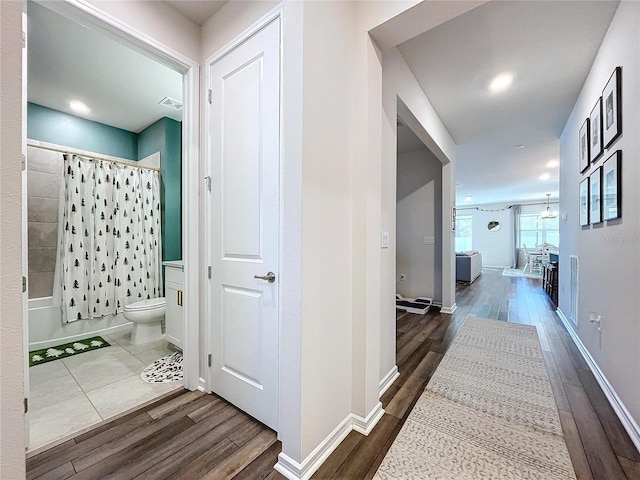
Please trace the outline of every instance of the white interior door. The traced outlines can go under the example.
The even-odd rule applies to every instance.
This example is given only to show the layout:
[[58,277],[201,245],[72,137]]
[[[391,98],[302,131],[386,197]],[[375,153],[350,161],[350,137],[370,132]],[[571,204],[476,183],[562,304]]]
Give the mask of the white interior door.
[[210,111],[211,191],[210,217],[211,301],[209,313],[211,355],[210,386],[213,391],[272,428],[277,429],[278,410],[278,279],[280,116],[280,27],[276,20],[210,66],[209,75],[212,98]]

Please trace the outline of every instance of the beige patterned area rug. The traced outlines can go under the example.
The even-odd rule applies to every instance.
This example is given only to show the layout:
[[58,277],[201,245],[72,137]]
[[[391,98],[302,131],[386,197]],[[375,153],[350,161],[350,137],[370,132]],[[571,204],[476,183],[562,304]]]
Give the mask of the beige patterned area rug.
[[576,479],[563,436],[559,418],[535,327],[475,317],[470,315],[461,328],[381,464],[374,478],[381,480],[393,479],[468,480],[486,479],[507,480],[515,479],[540,480]]

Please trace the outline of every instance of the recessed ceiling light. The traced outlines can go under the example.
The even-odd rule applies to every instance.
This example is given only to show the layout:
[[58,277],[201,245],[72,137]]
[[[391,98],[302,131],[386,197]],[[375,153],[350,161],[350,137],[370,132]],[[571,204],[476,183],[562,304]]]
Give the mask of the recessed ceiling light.
[[501,92],[505,90],[512,84],[513,80],[513,74],[506,72],[500,74],[493,78],[489,86],[490,91],[494,93]]
[[70,108],[77,113],[82,114],[86,114],[90,112],[90,109],[82,101],[76,100],[70,100],[69,103]]
[[518,149],[522,149],[526,146],[525,145],[519,144],[520,145],[515,145],[514,144],[513,149],[517,150]]
[[472,200],[472,196],[470,195],[466,195],[468,196],[465,196],[464,200],[467,202],[470,202]]
[[558,160],[554,159],[549,161],[548,161],[546,165],[547,168],[556,168],[559,164]]
[[549,180],[550,178],[550,174],[546,173],[544,173],[539,176],[539,180],[544,181]]

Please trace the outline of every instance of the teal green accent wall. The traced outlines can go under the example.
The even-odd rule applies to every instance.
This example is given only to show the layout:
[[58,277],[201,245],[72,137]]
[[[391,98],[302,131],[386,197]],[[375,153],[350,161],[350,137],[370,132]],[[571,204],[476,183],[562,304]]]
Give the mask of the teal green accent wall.
[[154,153],[159,151],[161,156],[161,193],[163,256],[163,261],[182,260],[181,238],[181,123],[165,117],[152,124],[138,134],[138,161]]
[[132,160],[138,160],[138,134],[96,122],[31,103],[27,103],[27,138],[70,147]]

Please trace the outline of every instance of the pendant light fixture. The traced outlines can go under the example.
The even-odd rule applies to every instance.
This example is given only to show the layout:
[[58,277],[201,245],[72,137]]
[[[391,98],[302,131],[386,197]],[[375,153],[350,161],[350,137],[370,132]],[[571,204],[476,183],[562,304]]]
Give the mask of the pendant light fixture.
[[550,195],[552,194],[546,194],[547,196],[547,205],[546,210],[542,212],[541,217],[543,219],[549,219],[556,218],[557,216],[557,212],[552,212],[550,208]]

